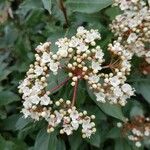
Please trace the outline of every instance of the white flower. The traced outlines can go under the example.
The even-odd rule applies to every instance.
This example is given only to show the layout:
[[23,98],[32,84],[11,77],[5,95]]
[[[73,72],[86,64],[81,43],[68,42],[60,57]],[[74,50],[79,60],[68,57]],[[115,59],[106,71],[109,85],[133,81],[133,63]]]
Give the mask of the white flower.
[[145,136],[149,136],[150,135],[150,131],[148,130],[147,129],[144,133]]
[[113,76],[115,77],[110,78],[110,84],[115,87],[119,85],[120,83],[120,81],[118,77],[117,76]]
[[36,48],[37,51],[44,51],[44,46],[42,45],[38,45]]
[[117,125],[118,128],[121,128],[122,127],[122,123],[120,122],[118,122]]
[[59,47],[64,47],[62,46],[66,45],[66,42],[69,40],[66,38],[60,38],[55,44]]
[[77,120],[79,118],[79,114],[77,110],[72,110],[70,114],[70,118],[73,120]]
[[52,102],[51,101],[49,96],[45,94],[45,95],[40,98],[41,102],[39,103],[42,105],[48,105]]
[[44,87],[38,83],[36,82],[34,86],[33,86],[31,90],[31,94],[34,95],[38,94]]
[[85,29],[83,26],[81,26],[77,28],[77,35],[82,35],[86,33],[88,31],[86,30]]
[[114,93],[114,95],[118,96],[116,97],[120,97],[124,94],[123,93],[120,88],[119,86],[116,86],[113,91]]
[[72,133],[73,128],[72,127],[70,124],[64,124],[63,126],[63,130],[67,135],[71,135]]
[[28,100],[28,98],[23,102],[23,107],[24,105],[25,109],[30,109],[32,106],[32,104],[30,100]]
[[141,142],[137,141],[135,144],[136,147],[141,147]]
[[129,8],[129,4],[126,0],[122,0],[120,5],[120,9],[123,10],[125,10]]
[[103,51],[102,50],[98,50],[97,52],[96,50],[95,57],[96,58],[100,60],[102,60],[104,55]]
[[74,119],[71,123],[72,126],[74,130],[77,130],[79,127],[79,121],[75,120]]
[[101,66],[100,66],[99,62],[92,61],[92,69],[95,70],[101,70]]
[[29,98],[32,103],[37,105],[40,101],[40,99],[37,95],[33,95],[29,97]]
[[129,84],[125,83],[126,84],[123,84],[121,88],[123,89],[121,90],[129,95],[133,95],[134,93],[131,86]]
[[87,118],[83,119],[82,126],[83,129],[86,130],[93,128],[92,127],[91,121],[90,117],[85,117]]
[[85,136],[85,137],[90,138],[93,132],[93,131],[89,129],[88,131],[88,129],[86,130],[83,129]]
[[29,87],[25,87],[22,89],[23,93],[24,98],[25,97],[30,95],[31,93],[31,89],[27,88]]
[[65,58],[66,56],[67,58],[68,52],[68,46],[64,46],[60,48],[59,49],[57,52],[58,55]]
[[72,37],[69,43],[69,47],[73,47],[73,48],[78,46],[81,41],[77,38],[76,37]]
[[106,102],[105,98],[105,94],[101,92],[97,93],[95,93],[96,97],[96,100],[100,102],[105,103]]
[[82,52],[86,52],[84,51],[88,50],[88,45],[87,47],[84,43],[80,43],[78,47],[76,48]]
[[33,110],[30,114],[31,118],[35,120],[39,121],[39,117],[38,112],[33,112]]
[[99,81],[99,76],[95,75],[91,75],[90,77],[89,75],[89,81],[91,81],[93,83],[98,83]]
[[63,117],[63,115],[57,111],[55,111],[56,119],[56,124],[59,124],[61,121]]
[[150,51],[148,51],[145,55],[146,57],[150,57]]
[[41,62],[42,61],[43,63],[47,63],[51,61],[50,54],[46,52],[44,52],[42,56]]
[[135,42],[136,38],[137,40],[137,35],[135,33],[131,33],[128,38],[127,41],[129,43]]
[[48,120],[49,125],[54,127],[58,125],[57,123],[56,125],[56,118],[54,117],[50,117]]
[[43,68],[39,66],[36,66],[34,71],[37,76],[40,76],[43,72]]
[[57,73],[58,69],[58,63],[56,62],[50,62],[49,65],[50,70],[54,73]]
[[24,114],[24,118],[26,118],[31,115],[30,111],[27,109],[23,108],[21,112]]
[[90,43],[97,39],[100,39],[100,33],[99,35],[98,31],[94,30],[91,30],[91,31],[87,33],[85,38],[85,42]]

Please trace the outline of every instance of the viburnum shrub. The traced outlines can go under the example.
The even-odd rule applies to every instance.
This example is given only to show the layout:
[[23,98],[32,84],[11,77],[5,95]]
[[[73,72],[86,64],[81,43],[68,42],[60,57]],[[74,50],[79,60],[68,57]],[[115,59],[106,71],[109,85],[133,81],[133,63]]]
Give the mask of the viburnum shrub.
[[86,150],[147,150],[150,146],[150,117],[149,113],[150,91],[150,0],[46,0],[13,0],[9,1],[3,0],[0,3],[0,22],[4,30],[0,28],[0,62],[1,63],[0,72],[0,150]]

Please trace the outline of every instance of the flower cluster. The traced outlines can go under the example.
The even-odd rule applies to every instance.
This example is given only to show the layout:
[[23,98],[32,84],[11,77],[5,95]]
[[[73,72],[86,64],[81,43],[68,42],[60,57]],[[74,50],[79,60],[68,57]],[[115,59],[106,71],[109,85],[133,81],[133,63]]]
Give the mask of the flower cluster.
[[36,61],[32,65],[31,63],[30,68],[26,74],[26,78],[21,82],[18,88],[19,88],[19,92],[23,94],[22,99],[24,100],[23,104],[24,108],[22,109],[23,115],[24,113],[25,118],[29,116],[34,119],[37,120],[39,120],[42,111],[44,106],[46,106],[52,104],[52,100],[51,102],[49,95],[48,97],[49,91],[48,93],[45,89],[47,85],[47,81],[46,80],[49,75],[49,70],[51,69],[50,62],[51,53],[50,50],[50,42],[46,42],[46,43],[40,45],[36,48],[37,54],[35,54]]
[[[24,107],[22,111],[25,117],[30,117],[35,120],[39,121],[37,120],[44,118],[48,123],[48,132],[52,132],[56,127],[60,129],[61,134],[65,133],[69,136],[71,134],[81,126],[82,130],[82,134],[83,138],[89,137],[96,131],[94,122],[91,121],[96,117],[94,116],[87,116],[87,111],[78,112],[75,106],[77,91],[79,80],[85,80],[90,89],[92,90],[96,97],[96,100],[100,102],[109,102],[112,104],[119,104],[125,106],[127,98],[128,98],[134,94],[134,90],[126,81],[126,76],[130,74],[130,60],[132,56],[132,53],[126,51],[123,46],[116,41],[112,44],[109,44],[108,49],[110,53],[110,60],[105,61],[103,51],[100,46],[96,45],[96,41],[101,38],[100,33],[96,30],[92,29],[88,31],[83,27],[79,27],[75,36],[73,36],[69,39],[65,37],[58,40],[56,44],[58,47],[58,51],[54,54],[50,49],[50,42],[47,42],[36,47],[35,61],[30,67],[26,75],[26,77],[20,84],[18,88],[20,93],[23,94],[22,98]],[[64,101],[61,97],[59,101],[50,100],[52,99],[49,96],[53,91],[67,84],[70,79],[73,90],[73,94],[72,101]],[[68,73],[68,77],[59,85],[55,87],[48,92],[46,88],[48,84],[47,79],[51,71],[56,76],[59,70],[63,70]]]
[[[96,132],[95,125],[91,120],[95,119],[95,117],[93,114],[91,117],[87,116],[87,112],[85,111],[79,113],[74,105],[73,107],[71,103],[68,99],[66,102],[62,99],[58,101],[56,101],[54,106],[53,104],[54,103],[50,98],[49,96],[50,92],[46,91],[47,83],[46,79],[49,77],[49,72],[51,71],[55,74],[57,74],[57,71],[59,67],[59,62],[55,62],[53,53],[50,50],[50,42],[46,42],[46,43],[40,45],[36,48],[37,54],[35,54],[36,61],[32,65],[31,63],[30,68],[26,74],[26,78],[21,82],[18,88],[20,93],[23,94],[22,98],[24,99],[22,113],[23,113],[25,118],[29,117],[29,116],[33,119],[38,121],[40,118],[44,118],[48,123],[48,132],[52,132],[56,126],[61,125],[63,127],[60,131],[61,134],[65,133],[68,135],[72,134],[73,130],[77,130],[81,124],[82,128],[82,137],[84,138],[88,137],[89,138],[92,134]],[[60,106],[60,104],[64,107],[57,110],[52,108],[56,107],[55,106]],[[66,83],[67,79],[64,83]]]
[[88,116],[87,115],[87,111],[79,112],[77,110],[75,106],[71,107],[71,101],[67,100],[68,101],[65,101],[62,99],[59,100],[55,102],[56,107],[54,112],[52,112],[49,110],[45,110],[44,114],[43,112],[43,116],[48,122],[48,128],[47,130],[49,133],[55,130],[53,129],[56,128],[58,126],[60,126],[60,134],[64,134],[65,133],[68,135],[70,135],[75,131],[81,126],[82,137],[84,138],[88,138],[91,137],[92,134],[96,132],[95,123],[91,121],[96,118],[95,117],[94,115]]
[[110,25],[112,32],[114,32],[118,39],[116,40],[119,42],[125,47],[125,49],[135,54],[139,57],[144,57],[147,62],[150,63],[150,51],[149,47],[150,37],[150,10],[148,5],[145,1],[141,0],[115,0],[114,6],[115,5],[119,5],[120,9],[124,12],[116,17],[113,21],[111,25]]
[[[110,44],[108,48],[111,54],[112,58],[111,62],[107,65],[104,65],[105,61],[104,58],[104,54],[100,46],[96,46],[96,40],[100,39],[100,35],[97,30],[92,29],[89,31],[82,27],[79,27],[75,36],[71,37],[71,39],[66,38],[59,39],[55,44],[58,45],[58,49],[57,53],[53,56],[60,64],[64,65],[60,66],[68,71],[68,76],[72,78],[72,86],[74,86],[78,79],[83,79],[87,81],[89,86],[93,91],[96,96],[97,101],[105,103],[107,101],[113,104],[119,103],[119,104],[124,106],[126,102],[126,99],[133,95],[134,91],[129,84],[125,83],[126,79],[126,75],[128,75],[130,71],[131,66],[129,61],[130,61],[132,55],[130,52],[126,53],[126,49],[122,51],[123,47],[114,42],[114,45]],[[64,58],[66,58],[66,62],[64,62]],[[107,69],[109,73],[105,73]]]
[[103,83],[101,80],[101,88],[95,94],[97,98],[97,100],[102,102],[106,102],[106,100],[111,103],[114,104],[118,103],[123,106],[126,104],[126,98],[127,100],[130,96],[134,95],[134,90],[128,83],[124,83],[126,82],[126,75],[129,75],[130,73],[131,63],[130,65],[130,60],[132,56],[132,53],[126,51],[123,46],[119,43],[115,41],[114,42],[114,43],[108,45],[108,51],[110,51],[112,57],[110,62],[108,65],[101,67],[106,70],[107,69],[111,70],[112,71],[108,74],[104,73],[100,73],[99,76],[103,79]]
[[150,136],[150,118],[146,117],[146,118],[142,116],[138,116],[132,119],[132,120],[127,122],[122,125],[120,124],[122,123],[118,123],[117,125],[120,129],[121,126],[123,133],[124,133],[128,135],[128,139],[135,142],[135,144],[137,147],[141,147],[141,145],[142,139],[143,141],[146,137],[148,139]]

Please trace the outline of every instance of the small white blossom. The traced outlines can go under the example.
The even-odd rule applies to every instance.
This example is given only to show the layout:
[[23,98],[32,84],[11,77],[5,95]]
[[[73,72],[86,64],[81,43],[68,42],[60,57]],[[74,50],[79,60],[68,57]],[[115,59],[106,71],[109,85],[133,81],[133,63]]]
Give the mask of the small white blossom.
[[34,71],[37,76],[38,76],[42,75],[43,71],[43,68],[39,66],[36,66]]
[[110,78],[110,84],[115,87],[119,85],[120,83],[120,81],[118,77],[117,76],[113,76],[115,77]]
[[101,92],[97,93],[95,93],[96,97],[96,100],[100,102],[105,103],[106,102],[105,98],[105,94]]
[[45,95],[40,98],[40,104],[43,105],[49,105],[51,102],[50,97],[45,94]]

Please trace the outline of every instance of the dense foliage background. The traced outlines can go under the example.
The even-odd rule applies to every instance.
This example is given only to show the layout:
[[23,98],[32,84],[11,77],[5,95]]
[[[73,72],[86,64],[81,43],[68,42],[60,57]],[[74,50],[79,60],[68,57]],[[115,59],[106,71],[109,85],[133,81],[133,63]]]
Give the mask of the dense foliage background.
[[[90,139],[82,139],[80,134],[77,132],[71,136],[60,136],[55,132],[51,134],[47,134],[45,130],[46,126],[44,121],[34,122],[29,119],[23,119],[20,112],[22,107],[21,97],[18,93],[17,87],[21,79],[23,79],[30,63],[34,61],[34,49],[40,42],[44,42],[48,39],[54,43],[59,37],[74,35],[77,27],[82,25],[88,28],[98,29],[102,36],[102,39],[99,43],[105,52],[108,44],[113,40],[113,35],[109,29],[109,24],[116,15],[120,13],[120,10],[116,7],[111,7],[112,1],[110,0],[65,0],[67,1],[59,0],[0,0],[0,150],[63,150],[67,149],[76,150],[135,150],[137,149],[132,142],[129,142],[126,137],[121,133],[120,129],[116,127],[116,123],[125,121],[126,117],[131,118],[134,116],[143,115],[148,116],[150,97],[150,80],[149,75],[143,75],[142,72],[144,68],[149,72],[149,68],[144,64],[142,59],[134,57],[132,61],[132,69],[131,76],[129,76],[128,81],[136,90],[136,95],[130,99],[129,99],[127,104],[123,109],[119,106],[99,103],[97,105],[92,100],[92,96],[86,90],[85,86],[79,87],[81,92],[78,92],[78,100],[77,105],[84,109],[87,108],[91,113],[96,115],[97,133]],[[51,80],[50,86],[52,87],[58,84],[59,80],[58,76]],[[69,91],[69,86],[60,90],[59,94],[65,97],[63,90]],[[141,147],[140,149],[148,149],[150,141],[145,140],[145,148]],[[55,52],[57,49],[53,44],[52,48]],[[86,101],[88,101],[86,106],[82,104]]]

